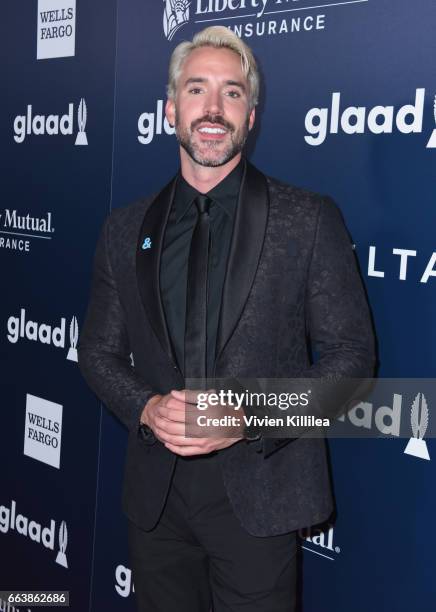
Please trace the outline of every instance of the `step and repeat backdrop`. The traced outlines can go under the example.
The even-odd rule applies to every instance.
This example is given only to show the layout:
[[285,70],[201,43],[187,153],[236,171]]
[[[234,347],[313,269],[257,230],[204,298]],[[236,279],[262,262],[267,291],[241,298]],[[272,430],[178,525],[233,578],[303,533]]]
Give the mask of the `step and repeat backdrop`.
[[[249,138],[248,157],[266,174],[333,197],[341,209],[354,242],[377,333],[380,377],[432,378],[435,374],[436,242],[436,69],[436,4],[431,0],[353,0],[338,2],[317,0],[17,0],[3,4],[1,26],[1,152],[0,257],[3,288],[0,309],[1,398],[0,491],[0,590],[69,590],[72,611],[134,611],[134,588],[127,554],[126,523],[119,506],[127,433],[87,388],[78,371],[76,349],[87,304],[93,255],[100,228],[110,210],[159,190],[178,169],[178,148],[173,131],[164,117],[168,60],[174,47],[208,25],[223,24],[252,46],[260,65],[263,81],[256,126]],[[331,440],[329,446],[338,511],[330,523],[300,532],[303,573],[301,585],[304,612],[405,612],[411,609],[436,610],[434,515],[436,507],[436,446],[427,439],[427,458],[404,453],[405,442],[394,427],[388,439]],[[400,392],[385,406],[367,403],[364,418],[349,420],[352,427],[381,428],[380,412],[401,405],[403,418],[408,419],[415,395]],[[0,610],[29,610],[24,604],[9,604],[0,597]]]

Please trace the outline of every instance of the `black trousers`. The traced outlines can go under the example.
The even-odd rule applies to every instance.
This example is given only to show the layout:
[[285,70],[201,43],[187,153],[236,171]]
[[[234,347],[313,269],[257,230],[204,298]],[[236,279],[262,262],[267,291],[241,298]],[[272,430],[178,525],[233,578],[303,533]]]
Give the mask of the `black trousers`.
[[256,537],[249,534],[241,525],[232,510],[224,487],[218,454],[208,456],[189,458],[178,458],[172,483],[164,510],[157,526],[152,531],[144,531],[129,522],[129,550],[136,596],[139,612],[208,612],[213,608],[213,612],[295,612],[297,545],[295,532],[274,537]]

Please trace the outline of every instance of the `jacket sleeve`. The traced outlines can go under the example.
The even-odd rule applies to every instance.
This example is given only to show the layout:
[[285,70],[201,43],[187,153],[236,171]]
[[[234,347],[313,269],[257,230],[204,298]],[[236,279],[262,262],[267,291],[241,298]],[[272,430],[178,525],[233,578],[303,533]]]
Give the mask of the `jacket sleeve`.
[[[359,388],[359,379],[373,377],[375,363],[373,330],[366,297],[349,236],[340,213],[333,201],[326,197],[320,205],[310,264],[307,277],[306,300],[305,306],[308,337],[316,355],[315,362],[300,375],[302,379],[318,378],[323,379],[320,385],[313,384],[316,391],[308,407],[308,413],[333,419],[339,416]],[[270,439],[264,438],[263,450],[265,456],[296,438]],[[302,428],[296,435],[302,435],[307,429]]]
[[131,363],[130,350],[125,315],[120,299],[110,260],[108,240],[109,217],[105,223],[98,241],[95,255],[90,297],[85,321],[78,346],[78,361],[81,372],[88,384],[100,399],[118,418],[129,430],[138,429],[140,421],[140,416],[147,401],[155,392],[139,377]]

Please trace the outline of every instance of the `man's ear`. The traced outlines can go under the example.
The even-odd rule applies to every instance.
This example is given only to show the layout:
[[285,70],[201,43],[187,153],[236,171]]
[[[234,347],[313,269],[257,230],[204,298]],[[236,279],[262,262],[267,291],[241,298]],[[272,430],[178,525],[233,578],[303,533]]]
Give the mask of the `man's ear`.
[[165,107],[165,114],[168,122],[173,128],[175,125],[175,105],[173,100],[167,99],[167,101]]
[[251,130],[254,125],[255,121],[255,108],[254,108],[250,111],[249,120],[249,130]]

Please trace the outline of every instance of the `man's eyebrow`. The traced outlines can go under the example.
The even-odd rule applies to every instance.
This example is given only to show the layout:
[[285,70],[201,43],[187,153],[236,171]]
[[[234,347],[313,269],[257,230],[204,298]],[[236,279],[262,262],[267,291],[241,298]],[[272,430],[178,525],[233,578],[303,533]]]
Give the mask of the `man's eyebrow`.
[[246,87],[245,86],[242,82],[238,81],[230,80],[225,81],[226,85],[229,85],[238,87],[244,92],[246,91]]
[[[185,81],[184,85],[185,87],[191,84],[198,83],[205,83],[209,80],[208,79],[204,77],[190,77]],[[233,80],[226,80],[224,85],[234,86],[239,87],[243,92],[247,91],[245,86],[242,82]]]
[[186,80],[184,84],[185,87],[190,84],[195,83],[203,83],[207,81],[207,79],[202,77],[191,77]]

